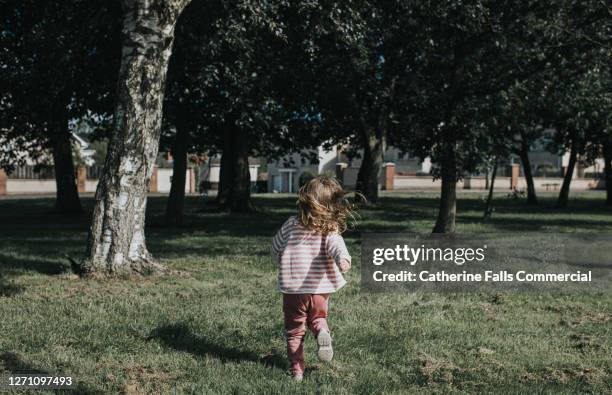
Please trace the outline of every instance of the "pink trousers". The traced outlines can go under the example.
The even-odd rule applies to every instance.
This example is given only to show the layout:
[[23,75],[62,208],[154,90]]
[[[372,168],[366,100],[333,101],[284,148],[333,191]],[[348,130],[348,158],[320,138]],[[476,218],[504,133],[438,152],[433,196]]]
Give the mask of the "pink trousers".
[[304,372],[304,352],[303,345],[307,325],[316,337],[321,330],[329,331],[326,319],[328,310],[328,301],[331,294],[283,294],[283,304],[284,320],[287,342],[287,352],[293,374]]

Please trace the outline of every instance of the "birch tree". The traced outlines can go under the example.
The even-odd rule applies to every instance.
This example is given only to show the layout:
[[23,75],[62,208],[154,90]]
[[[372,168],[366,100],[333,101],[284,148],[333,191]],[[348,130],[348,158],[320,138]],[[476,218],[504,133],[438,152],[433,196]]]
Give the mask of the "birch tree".
[[175,25],[179,16],[190,0],[123,0],[123,48],[117,88],[117,100],[114,115],[114,129],[103,171],[96,193],[96,200],[85,260],[81,269],[86,273],[102,273],[107,274],[134,273],[147,274],[164,269],[148,252],[145,241],[145,212],[148,188],[158,150],[161,125],[164,88],[169,59],[171,54]]

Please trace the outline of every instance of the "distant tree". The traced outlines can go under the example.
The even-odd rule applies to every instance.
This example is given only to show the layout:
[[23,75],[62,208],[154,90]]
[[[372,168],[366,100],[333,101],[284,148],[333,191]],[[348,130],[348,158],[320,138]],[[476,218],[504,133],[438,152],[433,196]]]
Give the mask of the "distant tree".
[[604,178],[606,189],[606,202],[608,206],[612,206],[612,136],[609,130],[602,142],[602,150],[604,161],[604,172],[605,178]]
[[519,127],[518,137],[519,143],[519,155],[523,169],[523,173],[527,184],[527,204],[537,205],[538,203],[531,163],[529,156],[531,143],[535,140],[533,136],[537,130],[535,127]]
[[123,0],[123,47],[117,87],[117,102],[113,119],[114,125],[112,139],[109,145],[103,174],[99,181],[96,193],[96,200],[85,260],[82,265],[82,270],[87,273],[117,274],[122,273],[136,273],[145,274],[164,269],[149,253],[145,243],[145,213],[148,187],[158,151],[162,117],[162,107],[167,69],[172,47],[176,21],[190,0]]
[[491,101],[515,78],[517,33],[527,25],[522,4],[474,2],[467,4],[460,2],[444,2],[428,7],[424,4],[415,11],[421,25],[430,27],[417,33],[422,45],[419,61],[415,66],[415,73],[421,75],[416,84],[421,109],[412,143],[421,157],[430,156],[434,165],[434,176],[441,179],[441,194],[439,211],[433,233],[453,233],[455,229],[456,205],[456,183],[466,173],[472,171],[483,161],[493,156],[490,140],[506,132],[499,126],[493,129],[485,123],[485,118],[492,113]]
[[89,110],[107,112],[112,102],[112,89],[115,78],[104,78],[117,68],[119,51],[113,47],[119,32],[115,17],[119,13],[116,2],[106,1],[93,3],[81,0],[69,2],[53,1],[3,1],[4,14],[2,18],[0,40],[3,49],[0,59],[3,71],[1,75],[3,90],[0,102],[2,108],[0,138],[10,143],[11,149],[3,153],[1,165],[10,171],[18,159],[15,154],[26,150],[30,158],[37,159],[45,150],[50,150],[53,158],[57,189],[56,206],[59,211],[68,213],[81,211],[75,178],[69,119],[83,117]]
[[563,180],[557,203],[560,208],[568,205],[570,189],[576,166],[579,162],[592,164],[602,153],[602,146],[606,139],[601,137],[606,135],[607,126],[609,122],[609,112],[606,112],[607,101],[610,100],[606,85],[609,85],[609,74],[605,70],[605,65],[597,61],[595,56],[587,56],[568,66],[554,70],[541,77],[545,79],[545,87],[539,110],[542,125],[553,130],[553,138],[549,145],[549,150],[559,155],[568,155],[568,163],[563,169]]
[[503,103],[499,113],[501,120],[506,126],[506,131],[509,144],[513,153],[517,154],[520,158],[527,187],[527,204],[534,205],[538,204],[532,167],[529,155],[531,146],[543,137],[542,118],[540,114],[542,102],[542,83],[537,79],[526,78],[522,81],[518,81],[500,93]]
[[[304,76],[299,59],[306,55],[301,42],[287,37],[288,22],[302,23],[294,15],[302,5],[282,2],[253,2],[249,0],[231,1],[193,2],[180,19],[177,30],[175,55],[170,64],[165,114],[167,122],[175,132],[171,134],[172,148],[181,158],[175,165],[175,174],[182,172],[184,149],[196,151],[208,150],[221,153],[221,169],[217,202],[222,209],[238,212],[252,210],[249,157],[264,156],[274,158],[317,143],[311,132],[319,122],[316,115],[310,111],[303,90],[298,88]],[[178,185],[171,192],[167,214],[168,219],[178,219],[182,198],[179,184],[184,183],[180,176],[174,179]]]
[[609,153],[610,122],[612,111],[612,103],[611,83],[609,65],[605,62],[599,62],[595,59],[591,59],[592,68],[584,73],[579,74],[562,82],[557,80],[555,88],[551,94],[550,104],[554,109],[555,119],[553,123],[556,130],[556,141],[562,152],[569,152],[569,158],[568,165],[565,170],[564,179],[557,203],[560,207],[564,207],[568,204],[571,181],[575,166],[580,159],[586,163],[591,164],[603,154],[604,162],[608,162],[606,158]]
[[557,149],[556,153],[560,155],[569,154],[568,164],[563,169],[563,180],[557,202],[558,207],[565,207],[568,202],[571,182],[573,178],[575,167],[579,160],[580,156],[585,154],[589,137],[588,132],[578,112],[580,105],[579,101],[577,97],[578,81],[563,81],[554,77],[554,86],[550,86],[548,94],[549,115],[548,122],[555,130],[553,147]]
[[166,225],[181,225],[183,221],[186,177],[188,162],[188,155],[199,149],[204,150],[202,146],[196,146],[196,135],[202,135],[206,129],[203,123],[205,118],[204,113],[206,109],[202,78],[205,78],[204,71],[208,65],[209,60],[203,43],[211,37],[214,28],[211,23],[201,23],[203,18],[214,18],[214,8],[205,2],[197,1],[189,4],[177,22],[173,54],[169,63],[168,78],[164,100],[164,126],[162,136],[162,148],[170,150],[173,158],[173,173],[170,192],[166,209]]
[[351,153],[362,158],[358,174],[356,189],[362,193],[369,204],[378,200],[379,179],[388,137],[391,130],[398,128],[395,113],[398,109],[396,105],[402,95],[412,95],[407,83],[412,77],[408,67],[414,56],[414,49],[408,47],[412,42],[411,29],[418,28],[410,21],[411,3],[398,1],[378,2],[369,1],[347,2],[331,2],[319,1],[303,7],[301,11],[303,31],[297,33],[307,45],[308,56],[303,63],[305,69],[301,74],[307,76],[310,83],[304,90],[311,92],[314,108],[322,121],[317,140],[332,144],[348,145]]
[[577,33],[598,27],[606,14],[601,4],[591,1],[586,7],[550,2],[475,2],[469,3],[451,1],[435,4],[415,4],[419,24],[429,28],[417,31],[415,39],[420,39],[423,44],[419,62],[415,64],[416,82],[419,116],[415,117],[411,146],[421,157],[430,156],[435,165],[433,174],[441,179],[442,185],[439,213],[433,233],[451,233],[455,230],[457,181],[491,150],[484,144],[491,132],[488,128],[474,127],[491,108],[490,99],[518,82],[558,66],[560,60],[568,61],[579,55],[583,48],[590,45],[576,39]]
[[296,61],[289,58],[291,48],[287,40],[283,15],[291,13],[292,8],[301,6],[282,2],[259,2],[239,1],[235,3],[221,3],[218,7],[222,16],[213,23],[217,30],[209,41],[208,49],[211,56],[211,62],[207,68],[206,91],[209,106],[207,112],[208,126],[217,136],[216,147],[222,152],[217,201],[220,208],[235,212],[246,212],[254,209],[250,194],[251,187],[249,157],[264,156],[273,157],[294,150],[299,150],[302,145],[299,131],[311,123],[292,96],[292,88],[299,75],[293,75],[293,68],[285,68],[286,63]]

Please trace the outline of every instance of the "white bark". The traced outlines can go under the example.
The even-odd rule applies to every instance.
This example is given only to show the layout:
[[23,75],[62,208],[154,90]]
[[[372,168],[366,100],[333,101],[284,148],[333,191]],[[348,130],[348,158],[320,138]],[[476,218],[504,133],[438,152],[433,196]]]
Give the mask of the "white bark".
[[169,58],[171,54],[174,31],[177,18],[190,0],[124,0],[123,47],[117,92],[113,135],[105,163],[104,171],[97,188],[95,205],[88,243],[87,256],[82,268],[86,272],[99,272],[107,274],[130,273],[136,272],[144,274],[162,269],[152,258],[145,245],[145,215],[148,187],[157,154],[160,134],[164,88]]

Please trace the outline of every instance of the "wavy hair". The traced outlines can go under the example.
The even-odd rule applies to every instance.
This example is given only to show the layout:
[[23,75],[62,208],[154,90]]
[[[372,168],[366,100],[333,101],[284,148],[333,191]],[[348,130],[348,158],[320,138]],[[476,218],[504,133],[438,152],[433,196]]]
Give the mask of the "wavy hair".
[[334,232],[342,233],[347,229],[349,220],[353,224],[355,217],[355,212],[354,205],[346,198],[346,194],[339,182],[332,178],[325,176],[318,176],[313,178],[303,185],[299,190],[297,203],[299,207],[298,221],[306,228],[317,233],[326,234]]

